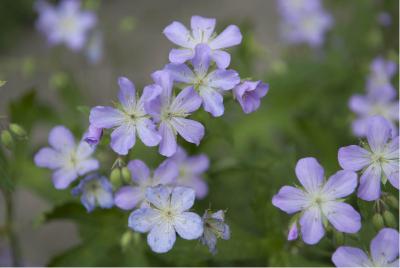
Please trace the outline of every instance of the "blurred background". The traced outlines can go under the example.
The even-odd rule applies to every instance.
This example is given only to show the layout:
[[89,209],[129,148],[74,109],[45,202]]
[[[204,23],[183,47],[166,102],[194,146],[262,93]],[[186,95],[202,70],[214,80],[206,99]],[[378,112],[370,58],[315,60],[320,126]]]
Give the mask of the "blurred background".
[[[355,116],[348,108],[348,99],[355,93],[363,94],[370,64],[377,55],[398,62],[398,1],[322,1],[324,8],[333,18],[333,26],[324,35],[324,43],[317,47],[301,44],[292,44],[282,39],[280,15],[276,1],[255,0],[245,1],[236,0],[204,1],[157,0],[137,1],[124,0],[108,1],[87,0],[82,2],[83,8],[95,12],[98,20],[96,29],[101,32],[101,56],[92,61],[84,51],[74,52],[63,45],[51,46],[35,26],[38,15],[34,8],[35,2],[24,0],[5,0],[0,2],[0,79],[7,82],[0,89],[0,127],[5,129],[10,122],[18,123],[28,131],[28,138],[17,142],[12,152],[2,151],[2,179],[11,185],[15,232],[19,243],[21,264],[28,266],[60,265],[67,266],[136,266],[140,265],[175,266],[331,266],[330,257],[336,246],[326,239],[314,247],[304,245],[301,241],[288,243],[285,238],[290,217],[272,206],[271,199],[281,186],[295,183],[294,166],[299,158],[310,156],[318,158],[329,175],[338,170],[337,151],[340,146],[359,143],[359,139],[352,135],[351,123]],[[174,19],[188,26],[192,15],[217,18],[217,33],[230,24],[239,25],[243,35],[242,44],[230,50],[232,57],[231,67],[239,72],[241,76],[270,83],[270,90],[257,112],[245,116],[238,104],[231,100],[225,103],[226,112],[223,117],[213,118],[204,112],[194,116],[206,126],[206,136],[199,147],[180,141],[191,154],[206,153],[212,161],[206,176],[210,191],[206,198],[196,203],[196,210],[200,211],[209,207],[228,210],[227,221],[232,227],[232,240],[220,242],[218,255],[213,256],[195,241],[178,241],[176,247],[169,254],[159,255],[150,252],[143,236],[134,236],[127,247],[121,249],[120,238],[127,230],[126,221],[128,213],[114,209],[108,212],[97,210],[91,214],[86,213],[77,199],[70,195],[69,190],[57,191],[51,186],[50,171],[34,167],[32,159],[35,152],[47,143],[48,132],[54,125],[64,125],[72,129],[78,138],[87,127],[89,106],[108,105],[117,98],[117,77],[124,76],[130,78],[139,89],[152,82],[150,74],[167,64],[169,50],[174,47],[161,32]],[[140,144],[131,153],[128,159],[141,158],[150,166],[155,167],[163,160],[154,148],[149,149]],[[107,175],[116,156],[104,143],[96,153],[102,164],[102,172]],[[11,265],[10,243],[0,231],[0,266]],[[0,194],[0,225],[5,225],[7,203]],[[358,242],[367,241],[373,236],[367,225],[361,232]],[[354,198],[350,201],[361,210],[369,204],[362,204]],[[382,13],[390,17],[390,23],[382,23]],[[398,90],[398,74],[392,82]]]

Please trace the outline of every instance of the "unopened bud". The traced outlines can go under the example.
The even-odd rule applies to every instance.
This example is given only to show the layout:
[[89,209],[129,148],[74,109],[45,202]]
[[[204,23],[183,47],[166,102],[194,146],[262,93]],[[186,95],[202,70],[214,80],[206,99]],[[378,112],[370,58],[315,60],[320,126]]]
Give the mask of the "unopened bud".
[[375,230],[379,230],[383,228],[384,226],[384,220],[381,214],[377,213],[373,215],[372,222],[374,226],[377,229]]
[[120,240],[120,245],[122,249],[122,251],[126,251],[131,243],[133,238],[133,233],[129,230],[128,229],[122,236]]
[[122,184],[121,171],[119,168],[116,168],[112,170],[110,176],[110,180],[112,184],[114,189],[118,189]]
[[27,136],[27,134],[24,128],[18,124],[14,123],[11,123],[9,127],[10,131],[15,135],[22,138]]
[[11,148],[13,144],[13,139],[11,133],[7,130],[3,130],[1,133],[1,141],[3,145],[7,148]]
[[395,217],[391,212],[386,210],[383,214],[383,217],[386,224],[386,226],[393,228],[396,228],[397,226],[396,218]]
[[386,202],[387,200],[388,205],[394,208],[395,209],[399,209],[399,200],[394,196],[390,195],[389,197],[388,195]]
[[132,181],[130,170],[126,167],[123,167],[121,170],[122,179],[124,183],[130,184]]
[[291,241],[297,239],[298,235],[297,221],[296,223],[296,221],[290,226],[287,238],[287,240]]

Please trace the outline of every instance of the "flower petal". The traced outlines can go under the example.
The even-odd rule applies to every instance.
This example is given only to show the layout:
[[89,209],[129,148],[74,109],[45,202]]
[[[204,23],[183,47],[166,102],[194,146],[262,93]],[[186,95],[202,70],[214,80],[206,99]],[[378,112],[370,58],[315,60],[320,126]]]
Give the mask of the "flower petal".
[[97,106],[93,108],[92,108],[90,113],[89,120],[91,125],[93,125],[98,128],[112,128],[121,125],[125,119],[125,117],[123,113],[117,109],[111,107]]
[[97,147],[92,146],[88,143],[85,141],[81,141],[78,146],[76,153],[76,157],[79,159],[83,159],[87,158],[91,155],[92,155],[96,148]]
[[382,168],[385,175],[393,186],[398,189],[399,189],[399,165],[398,160],[390,160],[382,164]]
[[174,162],[167,159],[159,165],[159,166],[154,172],[153,181],[158,184],[163,184],[165,185],[173,183],[176,179],[179,173],[178,167],[177,166]]
[[341,232],[350,233],[354,233],[358,232],[361,227],[361,217],[359,213],[351,206],[343,202],[330,201],[332,202],[327,202],[322,205],[322,211],[329,221],[335,228]]
[[143,207],[132,212],[129,217],[128,222],[128,226],[135,231],[143,233],[150,231],[159,219],[160,215],[157,211],[149,207]]
[[363,168],[371,163],[371,153],[359,146],[355,145],[351,145],[349,146],[343,147],[339,149],[338,154],[338,160],[340,165],[343,169],[348,170],[357,171],[363,169]]
[[159,222],[153,227],[147,237],[147,241],[152,250],[157,253],[163,253],[167,252],[172,249],[176,239],[176,235],[175,230],[171,224],[167,222]]
[[73,135],[70,130],[63,126],[56,126],[50,131],[48,141],[51,146],[57,150],[62,152],[69,151],[75,148],[75,140]]
[[182,23],[174,21],[164,29],[163,33],[170,41],[182,47],[187,48],[192,48],[194,47],[194,43],[189,31]]
[[195,198],[195,191],[192,189],[187,187],[183,187],[177,186],[172,190],[171,201],[171,206],[175,211],[182,212],[188,210],[193,206]]
[[390,228],[385,228],[379,231],[379,232],[371,242],[370,247],[370,251],[372,258],[374,262],[383,266],[395,260],[399,255],[399,233],[397,230]]
[[190,167],[190,171],[195,174],[200,174],[208,170],[209,166],[209,159],[206,154],[203,154],[195,156],[189,157],[188,157],[186,161],[186,165]]
[[161,185],[159,185],[154,187],[150,187],[146,189],[146,194],[145,196],[147,200],[148,201],[156,207],[161,210],[169,207],[170,205],[170,198],[171,192],[172,190],[168,187]]
[[203,224],[202,220],[200,216],[192,212],[183,212],[183,213],[176,217],[175,216],[174,223],[174,227],[177,233],[184,239],[191,240],[199,238],[202,235],[203,231]]
[[35,154],[34,159],[35,165],[39,167],[43,167],[51,169],[56,169],[62,166],[63,164],[63,158],[61,154],[53,149],[48,147],[46,147],[41,149]]
[[386,119],[380,116],[374,116],[369,118],[367,132],[367,136],[368,142],[373,152],[381,152],[384,148],[385,145],[391,136],[391,129],[390,125]]
[[282,210],[289,214],[297,212],[304,209],[308,203],[308,199],[303,191],[297,188],[289,186],[285,186],[280,189],[280,191],[273,197],[272,202],[272,204]]
[[201,106],[202,100],[198,94],[191,85],[188,87],[184,88],[177,96],[173,101],[171,105],[171,110],[176,113],[191,113],[195,111]]
[[123,124],[114,130],[111,134],[111,141],[110,145],[113,150],[120,155],[124,155],[128,154],[128,151],[134,146],[136,139],[135,131],[135,127],[133,125]]
[[150,177],[150,171],[146,164],[142,161],[137,159],[135,160],[131,160],[128,164],[127,166],[131,173],[132,180],[135,182],[139,185],[146,185]]
[[192,60],[193,68],[194,66],[194,71],[198,77],[202,77],[205,76],[209,68],[211,57],[211,50],[209,46],[205,44],[197,44],[195,48],[195,54]]
[[337,267],[369,267],[373,266],[373,265],[366,254],[360,249],[358,248],[343,246],[341,246],[336,250],[332,256],[332,261],[335,265]]
[[130,210],[137,206],[144,198],[144,193],[140,187],[125,186],[118,189],[118,190],[115,194],[114,201],[116,206],[122,209],[126,210]]
[[376,200],[380,197],[381,187],[381,170],[380,166],[370,165],[363,173],[360,179],[360,187],[359,185],[357,196],[362,199],[368,201]]
[[180,135],[181,136],[187,141],[194,144],[199,145],[202,138],[203,138],[205,130],[204,131],[204,126],[200,123],[196,121],[188,119],[177,117],[173,117],[171,121],[172,126],[173,126]]
[[169,58],[170,62],[175,63],[181,64],[193,58],[194,56],[194,51],[191,49],[171,49],[171,50],[169,54]]
[[190,83],[194,82],[195,77],[194,73],[192,71],[187,65],[183,64],[178,64],[172,63],[166,65],[165,68],[170,74],[173,80],[177,82]]
[[322,166],[318,162],[315,158],[311,157],[306,157],[308,158],[303,158],[298,161],[295,170],[296,175],[300,182],[308,192],[313,192],[319,190],[323,182],[324,176],[324,170]]
[[201,98],[202,98],[203,102],[204,110],[210,113],[215,117],[218,117],[224,114],[223,96],[220,93],[213,89],[209,87],[200,87],[199,92]]
[[152,147],[150,146],[155,146],[159,144],[161,140],[161,137],[156,130],[156,127],[154,123],[150,119],[146,118],[141,118],[143,119],[138,120],[136,124],[136,128],[138,133],[138,135],[142,142],[147,146]]
[[120,89],[118,96],[120,102],[126,111],[132,111],[135,109],[136,103],[136,92],[134,84],[127,78],[125,77],[119,77],[118,82]]
[[62,168],[55,171],[52,176],[52,180],[55,188],[58,189],[64,189],[68,187],[71,183],[73,181],[78,177],[78,175],[75,170],[71,169],[66,169]]
[[364,96],[359,95],[355,95],[351,97],[349,102],[349,106],[352,111],[360,115],[368,115],[371,110],[371,105],[367,98]]
[[210,73],[207,77],[208,81],[207,85],[212,87],[215,88],[223,90],[229,90],[233,88],[238,84],[240,83],[240,78],[237,72],[233,70],[224,70],[218,69]]
[[193,38],[199,43],[203,43],[207,42],[209,38],[210,38],[214,31],[216,22],[216,19],[212,18],[207,18],[199,16],[192,16],[191,21],[191,26]]
[[159,129],[159,133],[161,134],[162,138],[159,149],[160,154],[169,157],[173,155],[176,152],[177,148],[176,134],[170,124],[166,122],[161,122]]
[[302,237],[305,243],[308,244],[312,245],[318,243],[324,235],[325,231],[322,223],[322,219],[320,209],[317,207],[311,207],[305,211],[299,222],[301,227]]
[[215,39],[210,42],[210,45],[212,49],[218,49],[225,48],[237,45],[241,43],[242,39],[242,35],[239,28],[237,26],[233,25],[229,25],[225,30],[218,35]]
[[354,192],[355,188],[356,188],[358,183],[357,178],[357,173],[350,171],[340,170],[330,177],[324,186],[322,190],[324,194],[329,196],[332,200],[335,199],[342,198],[349,195]]
[[91,171],[97,170],[98,169],[100,165],[98,160],[94,159],[87,159],[83,160],[80,160],[82,161],[78,162],[76,167],[76,171],[80,176],[85,174]]
[[214,60],[218,68],[222,69],[226,69],[229,65],[231,60],[231,57],[229,53],[225,51],[221,50],[214,50],[211,54],[211,59]]

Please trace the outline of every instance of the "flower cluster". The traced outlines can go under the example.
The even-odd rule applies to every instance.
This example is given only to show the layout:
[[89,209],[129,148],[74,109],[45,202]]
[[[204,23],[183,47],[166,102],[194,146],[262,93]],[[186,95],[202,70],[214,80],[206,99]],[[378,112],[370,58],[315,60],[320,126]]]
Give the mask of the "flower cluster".
[[[191,32],[179,22],[174,22],[164,29],[165,36],[180,47],[171,50],[169,58],[171,62],[151,75],[153,83],[144,87],[141,96],[133,84],[127,77],[119,77],[118,82],[120,90],[118,96],[119,102],[114,107],[106,106],[97,106],[91,109],[89,117],[90,125],[80,144],[76,148],[71,132],[64,127],[56,127],[50,132],[49,142],[52,148],[43,148],[35,155],[35,161],[38,166],[55,169],[53,180],[56,188],[65,189],[80,176],[86,175],[72,190],[72,195],[81,195],[81,201],[89,213],[97,206],[110,209],[113,205],[123,210],[133,210],[130,215],[128,226],[135,231],[148,234],[147,241],[153,252],[163,253],[172,249],[176,239],[176,234],[187,240],[199,239],[215,255],[217,238],[226,240],[230,238],[230,228],[225,222],[225,213],[221,210],[214,213],[207,209],[203,217],[190,211],[196,199],[203,199],[207,194],[209,189],[203,175],[209,167],[209,158],[204,154],[189,156],[178,144],[177,139],[178,135],[187,142],[199,145],[205,134],[204,124],[190,118],[201,106],[214,117],[222,116],[224,112],[223,96],[230,92],[232,98],[236,99],[246,114],[256,111],[259,107],[261,100],[268,92],[268,85],[260,81],[242,81],[236,71],[228,69],[232,56],[223,49],[240,44],[242,36],[238,27],[231,25],[218,35],[214,33],[216,20],[193,15],[191,22]],[[147,147],[158,146],[159,153],[167,158],[153,171],[140,159],[130,160],[125,168],[121,157],[117,158],[118,170],[113,167],[109,180],[100,174],[90,172],[99,168],[99,162],[89,157],[94,151],[104,134],[110,133],[110,148],[120,156],[127,156],[135,144],[137,136]],[[72,11],[68,18],[75,23],[73,19],[76,14]],[[64,37],[69,40],[69,31]],[[122,174],[122,181],[118,174]]]
[[97,18],[95,13],[90,11],[81,11],[81,2],[78,0],[62,0],[58,6],[51,5],[44,0],[37,0],[35,7],[36,11],[39,13],[39,17],[36,23],[37,29],[47,37],[47,40],[50,45],[56,45],[64,43],[68,48],[74,51],[79,51],[84,49],[89,62],[94,63],[98,62],[102,56],[102,42],[103,42],[101,33],[95,29],[97,22]]
[[370,67],[370,73],[366,83],[366,95],[361,95],[357,94],[351,97],[349,103],[349,107],[358,117],[353,123],[352,127],[354,135],[361,137],[367,135],[367,127],[368,121],[371,116],[378,115],[385,117],[388,120],[392,130],[392,134],[397,134],[397,129],[396,122],[398,123],[399,117],[398,119],[399,104],[398,99],[396,96],[396,90],[391,83],[391,80],[396,73],[397,69],[397,65],[395,62],[378,57],[379,58],[374,59]]
[[333,17],[323,9],[322,4],[320,0],[277,0],[278,10],[282,18],[281,27],[281,33],[282,37],[286,42],[294,44],[305,43],[313,47],[318,47],[323,44],[325,32],[331,28],[333,24]]

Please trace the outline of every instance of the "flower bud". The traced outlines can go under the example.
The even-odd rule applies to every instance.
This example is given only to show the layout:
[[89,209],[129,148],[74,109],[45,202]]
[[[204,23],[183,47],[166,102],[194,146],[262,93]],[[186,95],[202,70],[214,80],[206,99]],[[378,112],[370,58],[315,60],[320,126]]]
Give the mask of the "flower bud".
[[130,184],[132,181],[130,170],[126,167],[123,167],[121,170],[122,179],[124,183]]
[[84,140],[90,145],[95,146],[99,143],[103,133],[103,131],[101,128],[97,128],[92,125],[90,125],[86,133],[85,134]]
[[391,212],[386,210],[383,214],[383,217],[386,224],[386,226],[393,228],[396,228],[397,226],[396,218],[395,217]]
[[19,125],[15,123],[11,123],[9,127],[9,128],[11,132],[12,133],[18,137],[23,138],[27,136],[27,134],[24,128],[23,128]]
[[383,228],[384,226],[384,220],[381,214],[377,213],[373,215],[372,222],[374,226],[377,229],[375,230],[379,230]]
[[112,184],[114,189],[118,189],[122,184],[121,171],[119,168],[116,168],[112,170],[110,176],[110,180]]
[[292,223],[289,229],[288,236],[287,235],[287,240],[291,241],[297,239],[298,235],[298,230],[297,223],[296,221]]
[[129,230],[122,235],[120,241],[120,245],[122,249],[122,251],[126,251],[131,243],[133,238],[133,233]]
[[13,139],[11,133],[7,130],[3,130],[1,133],[1,141],[2,143],[5,147],[10,149],[12,147],[13,143]]
[[391,196],[388,196],[386,200],[387,204],[395,209],[399,209],[399,201],[395,196],[389,195]]

